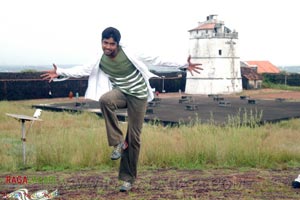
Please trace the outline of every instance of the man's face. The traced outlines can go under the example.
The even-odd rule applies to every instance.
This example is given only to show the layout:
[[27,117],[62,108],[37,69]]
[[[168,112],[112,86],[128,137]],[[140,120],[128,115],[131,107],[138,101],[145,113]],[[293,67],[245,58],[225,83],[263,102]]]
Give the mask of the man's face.
[[102,42],[102,48],[105,55],[112,58],[116,56],[118,51],[118,47],[117,42],[115,42],[113,38],[108,38],[110,39],[103,39]]

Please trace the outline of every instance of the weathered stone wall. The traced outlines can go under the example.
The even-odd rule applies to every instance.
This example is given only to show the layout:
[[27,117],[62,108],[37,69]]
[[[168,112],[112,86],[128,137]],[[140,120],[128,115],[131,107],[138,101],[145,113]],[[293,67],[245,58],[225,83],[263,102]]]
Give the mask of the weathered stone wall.
[[52,82],[50,83],[41,79],[41,73],[36,72],[32,73],[28,72],[29,73],[0,73],[0,100],[17,100],[30,99],[49,98],[64,97],[68,97],[70,91],[74,92],[74,95],[78,92],[80,96],[83,95],[87,86],[87,78],[75,79],[70,79],[65,81],[59,82]]
[[[88,77],[77,79],[72,78],[65,81],[47,83],[49,82],[42,80],[40,76],[42,74],[39,72],[24,72],[22,73],[0,73],[0,100],[17,100],[34,99],[47,98],[68,97],[71,90],[75,96],[77,92],[79,96],[83,96],[87,87],[88,81]],[[178,92],[179,90],[184,91],[185,85],[185,73],[180,73],[173,72],[171,73],[155,73],[160,76],[165,76],[164,80],[160,78],[151,79],[150,82],[151,86],[156,89],[156,91],[162,92],[164,81],[164,90],[167,92]]]

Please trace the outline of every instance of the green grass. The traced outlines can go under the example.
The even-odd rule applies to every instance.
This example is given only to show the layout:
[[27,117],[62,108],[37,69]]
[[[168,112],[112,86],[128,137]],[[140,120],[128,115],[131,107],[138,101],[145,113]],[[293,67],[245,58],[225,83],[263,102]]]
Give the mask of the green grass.
[[291,86],[283,84],[279,84],[273,83],[267,80],[263,82],[263,86],[264,88],[277,89],[283,90],[296,91],[300,91],[300,86]]
[[[253,112],[250,125],[246,123],[236,123],[235,117],[231,115],[231,122],[224,126],[217,126],[210,124],[193,123],[193,125],[182,125],[178,127],[165,127],[158,125],[145,124],[143,129],[139,166],[143,168],[191,168],[196,169],[209,168],[253,168],[282,168],[299,166],[300,160],[299,147],[300,135],[300,119],[295,119],[274,124],[266,124],[262,126],[256,126],[254,122],[260,117],[260,113]],[[79,169],[118,168],[118,163],[110,160],[111,147],[108,146],[104,120],[91,113],[84,113],[78,114],[43,111],[42,116],[43,122],[35,122],[27,135],[27,166],[33,170],[50,170]],[[24,167],[22,161],[21,125],[18,121],[5,115],[5,113],[18,113],[32,116],[34,112],[28,101],[11,102],[3,101],[0,104],[0,148],[0,170],[7,171],[17,171]],[[121,123],[122,131],[126,131],[126,123]],[[27,129],[31,123],[27,122]]]

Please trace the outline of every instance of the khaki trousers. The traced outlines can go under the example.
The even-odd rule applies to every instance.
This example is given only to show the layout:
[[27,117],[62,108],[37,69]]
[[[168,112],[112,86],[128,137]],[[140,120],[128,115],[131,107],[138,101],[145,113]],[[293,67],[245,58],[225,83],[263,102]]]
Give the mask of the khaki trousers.
[[134,182],[137,176],[137,167],[140,149],[140,136],[144,120],[144,116],[146,111],[147,103],[147,99],[140,99],[126,94],[117,89],[113,89],[102,96],[99,101],[102,113],[105,120],[107,135],[109,146],[114,146],[120,143],[124,140],[123,133],[119,127],[119,123],[115,111],[117,109],[127,108],[128,122],[126,137],[125,139],[128,144],[128,148],[123,151],[120,164],[119,175],[119,179],[125,181],[132,183]]

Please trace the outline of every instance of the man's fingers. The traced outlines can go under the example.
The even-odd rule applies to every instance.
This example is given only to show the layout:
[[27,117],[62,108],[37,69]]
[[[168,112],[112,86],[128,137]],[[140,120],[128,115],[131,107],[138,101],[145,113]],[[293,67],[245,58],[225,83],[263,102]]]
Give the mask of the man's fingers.
[[50,71],[44,71],[44,73],[40,75],[40,77],[45,78],[50,78],[50,77],[53,72],[53,70],[48,70]]
[[56,72],[57,68],[56,64],[53,63],[53,66]]
[[195,67],[197,66],[193,67],[196,69],[203,70],[203,68],[199,67]]
[[49,75],[48,72],[47,73],[41,74],[40,77],[45,77]]
[[192,65],[198,65],[196,66],[201,65],[203,64],[200,63],[195,63]]
[[56,64],[53,64],[53,68],[55,69],[46,71],[42,74],[39,76],[44,80],[48,80],[48,78],[50,83],[54,78],[56,78],[55,74],[56,75],[57,68]]
[[193,70],[189,69],[188,70],[191,74],[193,77]]
[[204,70],[202,68],[193,66],[192,68],[192,66],[186,69],[191,73],[192,77],[194,75],[193,72],[197,72],[195,73],[199,74],[201,73],[200,70]]
[[42,78],[44,80],[48,80],[49,78],[49,84],[52,80],[53,81],[54,78],[51,76],[49,75]]
[[199,74],[201,73],[199,70],[195,69],[189,69],[190,72],[193,76],[193,72],[195,72]]
[[51,78],[52,77],[48,74],[46,74],[42,76],[41,74],[41,76],[43,80],[46,80]]
[[189,65],[191,64],[190,59],[191,61],[191,55],[189,55],[187,61]]
[[201,72],[197,70],[192,70],[195,72],[199,74],[201,73]]
[[201,65],[203,64],[194,64],[190,66],[193,67],[191,68],[203,70],[203,68],[197,66]]
[[53,82],[54,77],[53,74],[52,76],[50,72],[46,72],[48,73],[41,74],[40,76],[42,79],[43,80],[49,80],[49,84],[52,80]]

